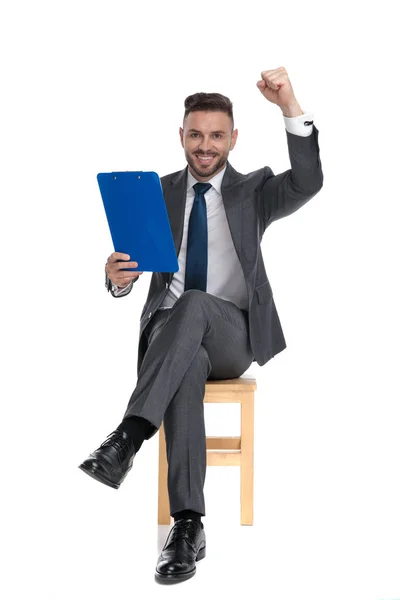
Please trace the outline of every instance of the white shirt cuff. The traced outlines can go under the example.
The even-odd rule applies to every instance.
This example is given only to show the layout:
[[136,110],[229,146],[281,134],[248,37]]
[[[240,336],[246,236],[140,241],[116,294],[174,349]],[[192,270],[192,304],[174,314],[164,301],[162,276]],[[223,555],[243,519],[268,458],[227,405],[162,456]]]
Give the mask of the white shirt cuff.
[[313,120],[313,112],[305,112],[304,114],[294,117],[287,117],[283,115],[286,130],[290,133],[304,137],[311,135],[313,131],[313,124],[310,125],[309,122]]
[[117,288],[119,287],[113,284],[112,286],[112,290],[116,297],[120,295],[128,289],[132,284],[132,282],[130,282],[126,287],[122,288]]

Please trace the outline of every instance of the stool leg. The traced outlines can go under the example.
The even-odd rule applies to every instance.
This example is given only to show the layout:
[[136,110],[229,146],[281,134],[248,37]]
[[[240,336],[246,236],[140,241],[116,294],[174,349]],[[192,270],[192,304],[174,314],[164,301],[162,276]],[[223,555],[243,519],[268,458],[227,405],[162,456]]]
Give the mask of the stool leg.
[[159,462],[158,485],[158,525],[169,525],[171,521],[169,500],[167,483],[168,467],[166,451],[166,445],[164,427],[162,422],[159,432]]
[[241,491],[240,495],[241,503],[241,525],[253,525],[253,505],[254,501],[253,497],[254,483],[254,392],[244,392],[241,404],[241,450],[240,473],[240,483]]

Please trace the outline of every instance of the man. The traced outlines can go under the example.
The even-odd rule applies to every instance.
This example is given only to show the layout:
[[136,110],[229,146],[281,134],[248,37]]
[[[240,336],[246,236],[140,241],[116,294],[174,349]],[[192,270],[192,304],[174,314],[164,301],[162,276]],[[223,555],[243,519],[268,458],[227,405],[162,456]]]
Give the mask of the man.
[[[168,488],[171,514],[175,521],[157,563],[156,580],[166,583],[184,580],[196,574],[195,562],[205,556],[206,538],[201,518],[205,513],[203,489],[206,471],[206,441],[203,403],[207,379],[224,379],[240,377],[255,360],[261,366],[286,347],[285,340],[264,266],[260,245],[265,230],[273,221],[291,214],[316,195],[323,185],[317,130],[309,113],[304,113],[296,99],[286,69],[282,68],[263,71],[257,85],[263,96],[282,110],[286,128],[291,169],[275,176],[268,166],[245,175],[236,171],[228,161],[229,152],[235,147],[238,131],[234,126],[231,101],[223,95],[199,93],[186,98],[183,125],[179,132],[187,163],[186,169],[162,177],[161,181],[180,269],[175,273],[153,273],[147,299],[141,315],[137,372],[138,380],[121,423],[108,437],[80,466],[90,477],[117,489],[131,468],[134,457],[145,440],[151,438],[164,422],[168,462]],[[121,269],[141,267],[126,254],[113,252],[106,263],[106,285],[114,297],[128,295],[141,273]]]

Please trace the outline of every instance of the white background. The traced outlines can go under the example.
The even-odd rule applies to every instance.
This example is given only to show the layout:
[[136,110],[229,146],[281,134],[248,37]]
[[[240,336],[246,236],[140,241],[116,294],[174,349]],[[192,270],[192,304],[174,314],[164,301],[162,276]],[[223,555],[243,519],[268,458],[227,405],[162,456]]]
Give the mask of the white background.
[[[251,2],[93,2],[5,2],[0,15],[2,106],[1,114],[2,378],[2,526],[2,597],[11,599],[76,600],[166,596],[203,598],[205,594],[241,599],[246,590],[255,598],[325,600],[382,600],[400,598],[399,365],[398,267],[399,247],[398,143],[399,93],[394,3]],[[115,299],[104,290],[104,263],[113,249],[95,177],[98,172],[116,170],[155,170],[161,176],[186,167],[179,136],[186,96],[199,91],[224,93],[232,99],[239,138],[228,159],[242,174],[269,165],[276,174],[291,168],[281,109],[267,101],[255,86],[262,70],[285,67],[303,111],[313,111],[319,139],[325,186],[304,208],[268,228],[261,247],[288,347],[261,369],[255,362],[248,372],[256,376],[255,515],[253,528],[239,526],[239,469],[210,468],[205,479],[207,554],[193,579],[171,589],[155,585],[152,574],[169,527],[157,527],[157,436],[144,443],[127,478],[118,492],[87,477],[78,466],[120,422],[135,384],[139,320],[152,274],[145,273],[127,298]],[[238,435],[238,406],[206,407],[207,434]]]

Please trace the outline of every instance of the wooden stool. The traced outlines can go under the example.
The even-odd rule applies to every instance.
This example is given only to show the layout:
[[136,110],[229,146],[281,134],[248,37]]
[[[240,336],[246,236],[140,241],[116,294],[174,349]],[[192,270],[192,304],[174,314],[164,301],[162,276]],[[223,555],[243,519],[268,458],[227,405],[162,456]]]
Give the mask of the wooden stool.
[[[240,466],[240,489],[241,525],[253,525],[254,456],[254,392],[257,388],[255,377],[249,376],[243,376],[236,379],[207,381],[204,402],[215,403],[241,403],[241,435],[237,437],[206,437],[207,457],[207,466]],[[168,468],[164,427],[163,422],[159,431],[159,463],[158,486],[158,524],[170,524],[171,519],[167,483]]]

